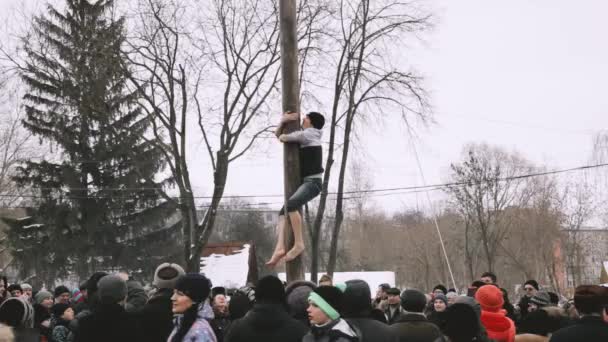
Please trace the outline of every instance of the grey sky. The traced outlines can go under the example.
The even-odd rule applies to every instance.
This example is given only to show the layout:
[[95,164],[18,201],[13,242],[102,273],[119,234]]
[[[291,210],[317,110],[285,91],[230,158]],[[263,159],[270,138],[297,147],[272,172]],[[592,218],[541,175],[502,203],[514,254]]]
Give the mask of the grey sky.
[[[603,37],[608,30],[608,22],[604,17],[608,10],[608,3],[600,0],[567,1],[563,0],[522,0],[500,1],[476,0],[424,0],[424,4],[436,9],[438,24],[434,31],[425,36],[425,43],[411,51],[405,51],[410,61],[426,76],[437,124],[419,131],[417,146],[428,183],[444,182],[449,163],[459,159],[463,145],[470,142],[483,142],[517,150],[533,162],[547,165],[548,169],[573,167],[587,163],[591,152],[593,133],[608,126],[608,117],[605,113],[608,103],[604,85],[608,75],[608,44]],[[416,164],[402,124],[398,124],[368,132],[364,138],[367,147],[365,165],[369,170],[374,188],[402,187],[421,184]],[[282,193],[281,146],[277,143],[262,152],[237,162],[231,167],[226,194],[275,194]],[[190,153],[194,168],[191,172],[199,196],[209,195],[212,187],[211,174],[200,158],[205,152],[202,146]],[[378,206],[391,211],[407,205],[424,205],[422,196],[410,195],[376,197]],[[16,5],[14,1],[0,0],[0,12]],[[253,201],[278,202],[277,198],[260,198]],[[29,5],[39,2],[30,0]]]

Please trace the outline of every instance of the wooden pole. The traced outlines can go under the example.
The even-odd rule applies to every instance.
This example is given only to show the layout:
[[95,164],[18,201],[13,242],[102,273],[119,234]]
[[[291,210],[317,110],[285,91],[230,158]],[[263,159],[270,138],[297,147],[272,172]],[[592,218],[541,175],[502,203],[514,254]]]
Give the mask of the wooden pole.
[[[280,16],[281,51],[282,97],[282,104],[283,112],[300,112],[299,91],[298,66],[297,30],[296,7],[296,0],[280,0],[279,6]],[[299,148],[297,144],[284,144],[284,190],[287,198],[292,195],[300,184],[299,163]],[[286,278],[288,283],[295,281],[304,279],[304,272],[303,267],[302,254],[295,259],[286,263]],[[290,250],[293,245],[293,232],[287,219],[286,250]],[[299,120],[290,123],[285,126],[284,132],[288,133],[299,129]]]

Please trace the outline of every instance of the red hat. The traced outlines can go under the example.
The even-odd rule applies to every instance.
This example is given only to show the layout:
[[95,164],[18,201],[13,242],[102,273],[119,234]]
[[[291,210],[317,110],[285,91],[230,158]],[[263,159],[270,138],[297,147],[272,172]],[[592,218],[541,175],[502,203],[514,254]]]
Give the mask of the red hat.
[[503,308],[504,302],[502,291],[497,287],[493,285],[485,285],[478,289],[475,295],[475,299],[480,303],[482,310],[493,312],[497,312]]

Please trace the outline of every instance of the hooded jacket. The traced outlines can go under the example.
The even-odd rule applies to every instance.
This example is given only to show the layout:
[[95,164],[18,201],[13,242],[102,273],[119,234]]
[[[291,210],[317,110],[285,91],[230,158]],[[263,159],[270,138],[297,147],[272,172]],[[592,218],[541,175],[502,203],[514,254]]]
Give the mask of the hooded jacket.
[[[214,316],[212,309],[208,303],[204,302],[203,304],[199,305],[197,318],[190,328],[187,333],[180,342],[218,342],[209,322],[209,320],[213,320]],[[179,329],[183,319],[183,315],[178,315],[175,320],[174,328],[167,341],[172,341],[173,337]]]
[[322,326],[312,325],[309,333],[304,336],[301,342],[358,342],[359,340],[358,336],[353,327],[348,322],[341,318],[339,318]]
[[245,342],[254,341],[277,342],[299,342],[308,330],[306,326],[297,320],[289,316],[283,305],[275,303],[265,303],[256,303],[252,309],[242,318],[232,322],[224,338],[224,342]]
[[482,310],[481,315],[481,321],[483,325],[486,329],[488,337],[499,342],[514,342],[515,334],[515,326],[512,320],[506,317],[506,310],[501,310],[497,312],[493,312]]
[[173,317],[171,297],[173,294],[173,289],[160,289],[149,299],[142,309],[139,315],[141,320],[142,334],[143,340],[147,342],[166,342],[173,329]]
[[418,314],[414,313],[406,313],[404,312],[394,324],[390,326],[390,329],[398,335],[400,342],[430,342],[434,341],[442,336],[440,329],[434,324],[427,320],[422,313]]
[[345,319],[359,331],[359,341],[364,342],[395,342],[399,340],[394,331],[387,325],[372,318],[372,305],[370,300],[371,296],[369,285],[364,280],[351,280],[346,282],[347,286],[343,298],[343,318]]

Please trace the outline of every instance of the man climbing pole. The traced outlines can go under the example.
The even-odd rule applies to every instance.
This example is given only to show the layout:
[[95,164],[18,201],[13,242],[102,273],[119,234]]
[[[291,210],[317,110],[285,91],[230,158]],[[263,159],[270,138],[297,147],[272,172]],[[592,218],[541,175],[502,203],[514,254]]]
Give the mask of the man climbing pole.
[[[283,115],[275,133],[281,143],[299,143],[300,171],[302,183],[279,212],[278,237],[274,253],[266,265],[273,267],[284,257],[287,262],[293,260],[303,252],[304,246],[302,227],[302,218],[298,209],[318,195],[322,189],[323,166],[321,136],[325,120],[322,114],[315,112],[308,113],[302,121],[302,129],[288,134],[283,134],[284,125],[291,121],[298,120],[300,114],[290,112]],[[294,246],[286,253],[285,240],[287,223],[286,212],[289,217],[294,237]]]

